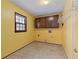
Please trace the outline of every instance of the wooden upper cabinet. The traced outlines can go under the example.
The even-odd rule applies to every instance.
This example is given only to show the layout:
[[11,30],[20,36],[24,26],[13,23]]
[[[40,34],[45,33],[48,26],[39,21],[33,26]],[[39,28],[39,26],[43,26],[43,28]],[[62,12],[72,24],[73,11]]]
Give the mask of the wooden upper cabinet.
[[59,16],[60,15],[53,15],[55,16],[50,16],[37,18],[35,20],[35,28],[58,28],[59,26],[58,20]]

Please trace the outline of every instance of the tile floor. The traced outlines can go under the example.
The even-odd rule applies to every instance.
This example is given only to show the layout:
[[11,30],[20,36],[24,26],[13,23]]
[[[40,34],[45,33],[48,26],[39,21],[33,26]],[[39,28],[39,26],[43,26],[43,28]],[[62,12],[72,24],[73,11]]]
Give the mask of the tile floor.
[[66,59],[66,54],[65,56],[64,47],[63,49],[62,45],[49,44],[40,42],[32,42],[32,43],[23,48],[24,49],[19,50],[16,52],[12,54],[6,58],[4,59]]

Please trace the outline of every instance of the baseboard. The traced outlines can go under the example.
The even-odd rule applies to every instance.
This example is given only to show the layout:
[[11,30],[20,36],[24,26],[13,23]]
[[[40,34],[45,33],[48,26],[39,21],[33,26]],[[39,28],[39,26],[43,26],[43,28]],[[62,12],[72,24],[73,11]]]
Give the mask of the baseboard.
[[45,43],[49,44],[58,45],[63,45],[61,44],[52,43],[41,41],[35,40],[35,42]]
[[2,58],[0,59],[5,59],[7,57],[11,55],[19,50],[20,50],[25,47],[29,45],[35,41],[33,41],[29,43],[18,49],[13,52]]

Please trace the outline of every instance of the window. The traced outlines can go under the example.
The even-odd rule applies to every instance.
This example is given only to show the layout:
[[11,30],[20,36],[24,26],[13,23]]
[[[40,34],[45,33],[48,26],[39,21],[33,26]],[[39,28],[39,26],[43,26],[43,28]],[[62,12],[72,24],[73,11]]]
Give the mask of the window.
[[15,32],[26,32],[26,16],[24,16],[16,12],[15,13]]

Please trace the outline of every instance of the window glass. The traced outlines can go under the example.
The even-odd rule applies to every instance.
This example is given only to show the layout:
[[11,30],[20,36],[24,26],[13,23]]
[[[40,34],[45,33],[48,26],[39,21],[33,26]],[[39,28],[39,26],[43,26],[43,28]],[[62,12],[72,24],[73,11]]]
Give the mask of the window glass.
[[15,13],[15,32],[25,32],[26,30],[26,21],[25,23],[26,17],[17,13]]

